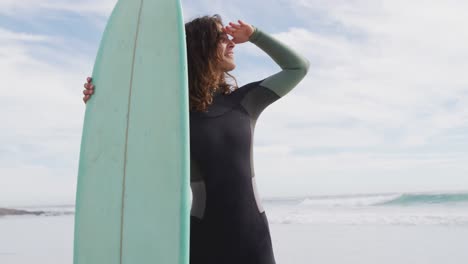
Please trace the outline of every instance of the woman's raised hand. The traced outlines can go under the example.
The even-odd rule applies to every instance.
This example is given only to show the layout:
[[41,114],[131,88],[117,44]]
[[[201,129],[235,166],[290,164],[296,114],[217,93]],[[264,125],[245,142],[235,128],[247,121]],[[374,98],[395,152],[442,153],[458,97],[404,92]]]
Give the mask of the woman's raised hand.
[[94,92],[94,88],[95,88],[93,84],[92,83],[92,78],[88,76],[87,81],[84,85],[85,90],[83,90],[84,97],[83,98],[84,103],[85,103],[89,100],[91,96]]
[[229,25],[225,26],[224,29],[227,34],[233,37],[232,41],[237,44],[243,43],[248,41],[250,37],[254,32],[254,27],[251,25],[240,20],[238,20],[238,24],[230,22]]

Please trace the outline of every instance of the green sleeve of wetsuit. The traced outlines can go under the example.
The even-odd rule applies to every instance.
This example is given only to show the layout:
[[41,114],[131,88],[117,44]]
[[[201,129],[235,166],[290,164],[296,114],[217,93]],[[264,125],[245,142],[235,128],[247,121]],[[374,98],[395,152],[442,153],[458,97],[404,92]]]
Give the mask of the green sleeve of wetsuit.
[[267,78],[260,83],[260,85],[271,90],[280,97],[282,97],[290,91],[304,78],[308,71],[310,63],[307,59],[278,40],[256,28],[249,40],[251,42],[268,54],[283,70]]

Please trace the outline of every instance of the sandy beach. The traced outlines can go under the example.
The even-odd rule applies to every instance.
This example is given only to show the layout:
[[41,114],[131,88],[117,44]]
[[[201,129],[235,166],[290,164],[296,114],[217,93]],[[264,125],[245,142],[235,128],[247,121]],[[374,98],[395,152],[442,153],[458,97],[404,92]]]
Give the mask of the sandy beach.
[[466,263],[468,259],[468,227],[428,226],[381,226],[325,225],[286,225],[276,224],[271,226],[277,264],[309,264],[313,263],[332,264],[369,264],[373,263],[386,264],[413,264],[417,263],[434,264],[459,264]]
[[[313,263],[332,264],[369,264],[373,263],[386,264],[412,264],[416,263],[435,264],[464,264],[468,259],[468,226],[440,226],[428,225],[420,226],[402,225],[357,225],[327,224],[323,225],[313,224],[270,224],[276,259],[278,264],[309,264]],[[74,218],[72,214],[62,216],[9,216],[0,218],[0,263],[7,264],[45,263],[50,264],[61,264],[72,263],[73,247],[73,232]]]

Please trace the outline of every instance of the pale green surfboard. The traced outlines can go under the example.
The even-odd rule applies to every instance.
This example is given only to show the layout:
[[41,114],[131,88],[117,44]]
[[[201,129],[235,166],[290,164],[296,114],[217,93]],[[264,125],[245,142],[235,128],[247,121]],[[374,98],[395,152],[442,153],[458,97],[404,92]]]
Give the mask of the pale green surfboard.
[[180,2],[176,0],[119,0],[109,20],[101,42],[94,68],[93,81],[96,87],[95,93],[87,104],[82,139],[76,201],[74,256],[74,264],[138,264],[142,263],[167,264],[187,264],[189,257],[189,213],[190,209],[189,168],[189,135],[187,69],[184,26]]

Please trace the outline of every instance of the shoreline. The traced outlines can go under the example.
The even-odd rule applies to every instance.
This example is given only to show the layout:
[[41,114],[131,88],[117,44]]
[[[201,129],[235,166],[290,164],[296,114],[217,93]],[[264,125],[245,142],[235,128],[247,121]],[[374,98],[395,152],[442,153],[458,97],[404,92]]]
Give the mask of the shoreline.
[[0,208],[0,217],[6,216],[17,215],[33,215],[40,216],[38,215],[43,215],[47,212],[41,211],[30,211],[14,209],[2,208]]

